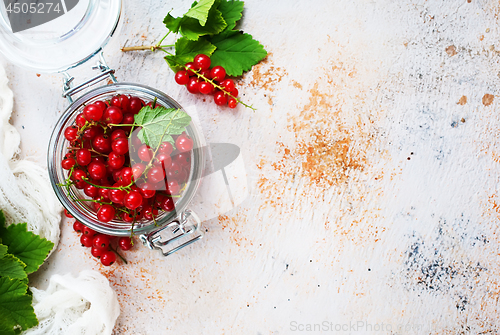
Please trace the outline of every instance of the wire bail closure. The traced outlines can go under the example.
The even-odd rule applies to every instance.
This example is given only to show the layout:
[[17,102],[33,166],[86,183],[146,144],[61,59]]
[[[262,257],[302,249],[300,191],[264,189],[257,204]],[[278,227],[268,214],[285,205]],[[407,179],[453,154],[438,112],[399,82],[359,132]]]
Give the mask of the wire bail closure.
[[62,96],[68,100],[71,105],[73,102],[73,95],[80,92],[85,89],[102,81],[109,77],[113,83],[117,83],[116,77],[114,76],[115,70],[110,68],[107,64],[101,51],[99,54],[99,59],[96,65],[91,68],[98,71],[102,72],[97,75],[79,85],[72,88],[73,80],[76,79],[66,72],[63,72],[64,77],[63,82],[63,94]]
[[165,257],[170,255],[204,237],[204,233],[200,230],[201,222],[198,216],[192,210],[186,210],[181,213],[177,219],[162,227],[147,234],[140,235],[140,239],[145,246],[152,250],[160,250]]

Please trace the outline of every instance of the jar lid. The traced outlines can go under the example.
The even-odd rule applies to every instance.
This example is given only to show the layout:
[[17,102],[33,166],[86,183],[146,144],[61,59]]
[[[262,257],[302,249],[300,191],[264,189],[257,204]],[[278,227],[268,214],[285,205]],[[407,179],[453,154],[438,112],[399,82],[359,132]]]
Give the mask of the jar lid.
[[122,9],[122,0],[114,0],[5,0],[0,3],[0,52],[12,63],[36,72],[53,73],[67,70],[83,63],[99,52],[113,34],[118,24]]

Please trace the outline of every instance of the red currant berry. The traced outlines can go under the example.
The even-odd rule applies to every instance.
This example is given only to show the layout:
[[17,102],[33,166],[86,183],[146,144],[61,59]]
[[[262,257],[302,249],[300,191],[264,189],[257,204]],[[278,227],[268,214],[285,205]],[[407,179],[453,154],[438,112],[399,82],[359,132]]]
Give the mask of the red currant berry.
[[180,70],[182,71],[178,71],[175,75],[175,81],[180,85],[184,85],[188,84],[189,80],[189,76],[185,70]]
[[78,137],[78,128],[74,126],[72,126],[65,129],[64,135],[67,140],[71,142],[75,141]]
[[119,155],[124,155],[128,153],[128,140],[125,138],[118,138],[114,140],[113,140],[111,145],[113,152],[114,152]]
[[65,208],[64,210],[64,215],[68,218],[73,218],[73,217]]
[[112,151],[111,150],[111,142],[109,138],[104,137],[104,135],[97,135],[92,141],[92,145],[95,150],[100,153],[107,154]]
[[108,248],[110,244],[110,236],[103,234],[97,234],[93,239],[93,247],[101,249],[108,249]]
[[149,220],[153,220],[158,214],[158,210],[154,208],[150,205],[146,205],[143,210],[143,214],[145,219]]
[[110,137],[111,141],[114,141],[119,138],[127,138],[126,132],[122,129],[117,129],[112,132]]
[[159,165],[160,166],[164,168],[170,166],[171,162],[171,156],[161,153],[159,153],[155,158],[157,162]]
[[227,98],[223,92],[221,91],[217,91],[214,95],[214,101],[216,105],[221,106],[226,104],[227,102]]
[[123,212],[121,215],[122,220],[128,223],[130,223],[134,222],[134,217],[133,215],[129,213]]
[[179,150],[181,152],[185,152],[190,151],[193,147],[193,141],[188,135],[182,134],[181,135],[177,137],[175,144],[178,151]]
[[76,163],[75,159],[71,158],[66,158],[68,159],[64,159],[61,164],[62,168],[66,170],[70,170]]
[[103,133],[103,129],[99,126],[92,126],[92,127],[85,129],[83,133],[83,138],[89,140],[94,138],[98,135],[102,135]]
[[154,189],[152,184],[148,183],[144,183],[139,187],[139,191],[143,198],[149,199],[153,197],[156,193],[155,189]]
[[120,106],[121,108],[124,113],[128,113],[130,108],[130,101],[129,96],[121,94],[123,95],[119,95],[118,100],[119,98]]
[[86,236],[92,237],[97,234],[95,231],[90,228],[86,226],[84,226],[82,231],[83,235],[88,235]]
[[123,155],[119,155],[115,152],[113,151],[109,154],[108,159],[108,164],[111,168],[115,169],[119,169],[120,168],[124,165],[125,161],[125,156]]
[[73,228],[75,232],[82,233],[84,226],[83,224],[78,221],[75,221],[73,224]]
[[102,101],[97,101],[93,103],[95,104],[93,105],[95,105],[102,109],[103,113],[104,111],[107,107],[108,107],[106,103]]
[[79,169],[74,169],[72,174],[71,177],[72,180],[77,182],[84,181],[83,179],[87,177],[86,173],[83,170]]
[[204,70],[209,69],[209,68],[211,64],[211,60],[207,55],[203,54],[200,54],[196,55],[193,62],[196,67],[201,70]]
[[204,81],[199,83],[199,92],[206,95],[212,94],[214,91],[214,87],[210,82],[206,82]]
[[202,70],[198,73],[204,77],[203,79],[212,79],[210,70],[208,69],[204,70]]
[[122,185],[126,186],[132,184],[133,174],[132,168],[128,167],[126,167],[122,169],[120,175],[120,180],[122,184]]
[[168,192],[171,194],[176,194],[180,191],[180,187],[177,181],[173,180],[169,180],[171,181],[168,181],[168,186],[167,184]]
[[179,174],[180,174],[182,169],[180,165],[174,161],[173,161],[170,166],[171,167],[168,167],[166,171],[167,179],[176,179]]
[[151,159],[153,155],[153,151],[150,147],[145,144],[142,144],[138,151],[138,156],[142,161],[149,162]]
[[180,153],[176,155],[173,159],[174,162],[178,164],[181,168],[186,168],[190,167],[191,163],[191,157],[190,153],[186,152],[184,153]]
[[100,121],[103,115],[104,110],[103,108],[99,106],[94,104],[90,104],[90,105],[85,106],[83,110],[83,114],[86,120],[90,121],[94,121],[96,122]]
[[213,80],[220,82],[224,80],[226,75],[226,73],[225,69],[221,66],[216,66],[211,69],[211,76]]
[[93,161],[95,162],[91,162],[88,166],[88,172],[90,176],[93,180],[99,180],[103,179],[107,176],[107,172],[105,164],[99,161]]
[[149,181],[153,184],[155,184],[159,182],[165,178],[164,170],[160,168],[156,167],[154,167],[150,169],[148,173],[148,181]]
[[174,210],[175,208],[175,204],[172,198],[170,197],[164,197],[164,198],[160,200],[160,207],[165,211],[170,212]]
[[124,190],[114,189],[110,189],[108,193],[109,199],[114,203],[118,204],[122,204],[126,192]]
[[123,202],[125,206],[129,209],[133,210],[137,208],[142,204],[143,198],[141,194],[136,191],[132,191],[130,192],[124,196],[124,200]]
[[91,249],[91,253],[94,257],[99,258],[100,258],[105,251],[106,251],[105,249],[97,248],[92,245]]
[[133,242],[131,238],[129,237],[120,237],[118,241],[118,245],[120,248],[120,249],[125,251],[130,250],[133,246]]
[[188,75],[189,76],[193,76],[197,70],[197,69],[194,63],[193,62],[189,62],[185,64],[186,72]]
[[100,259],[102,264],[105,266],[111,266],[116,260],[116,254],[112,251],[107,251],[102,254]]
[[234,89],[235,87],[234,81],[230,79],[226,79],[219,84],[227,90],[225,91],[230,91]]
[[142,175],[145,170],[146,167],[147,166],[141,163],[137,163],[132,166],[132,172],[134,180],[138,180]]
[[142,108],[145,105],[143,100],[137,97],[133,97],[130,99],[129,106],[129,112],[133,114],[137,114]]
[[162,142],[158,150],[159,153],[162,153],[170,156],[173,151],[173,147],[171,143],[169,142]]
[[99,193],[98,188],[90,184],[87,184],[84,188],[84,193],[88,196],[92,198],[97,197]]
[[82,246],[88,247],[92,247],[93,237],[88,235],[83,234],[80,238],[80,243],[81,241]]
[[232,98],[231,97],[228,101],[228,104],[229,108],[233,108],[232,109],[236,108],[238,103],[236,99]]
[[[109,189],[105,188],[99,188],[99,194],[100,198],[101,198],[105,201],[109,201]],[[106,185],[101,185],[104,186],[108,186]]]
[[79,113],[81,114],[78,114],[75,120],[75,124],[79,127],[81,128],[82,127],[86,124],[87,120],[86,120],[84,115],[82,114],[84,113]]
[[237,97],[239,93],[237,88],[235,87],[232,89],[228,90],[228,93],[230,93],[230,97],[236,98]]
[[111,106],[106,109],[103,115],[103,119],[106,124],[119,124],[122,122],[123,118],[123,113],[121,108],[115,106]]
[[193,94],[199,93],[199,79],[192,77],[186,87],[188,91],[189,92]]
[[115,213],[115,208],[111,205],[105,204],[100,207],[97,213],[97,218],[102,222],[109,222],[114,219]]
[[89,150],[87,149],[79,149],[77,152],[76,156],[76,160],[79,165],[84,166],[88,165],[91,161],[91,154]]

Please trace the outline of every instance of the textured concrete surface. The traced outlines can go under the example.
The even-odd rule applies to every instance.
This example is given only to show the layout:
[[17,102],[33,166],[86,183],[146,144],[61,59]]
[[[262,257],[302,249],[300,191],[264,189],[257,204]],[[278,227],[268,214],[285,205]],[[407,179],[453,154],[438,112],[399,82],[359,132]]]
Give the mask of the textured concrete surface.
[[[163,35],[162,18],[171,8],[177,15],[189,8],[189,1],[128,1],[121,32],[105,50],[106,57],[121,81],[144,83],[164,91],[185,106],[196,106],[207,142],[231,142],[241,147],[252,195],[238,209],[203,223],[207,238],[167,259],[142,247],[126,254],[131,264],[103,268],[79,244],[67,221],[63,225],[61,245],[35,279],[42,287],[50,274],[93,268],[106,274],[119,296],[122,310],[115,334],[277,334],[308,333],[455,334],[495,334],[500,331],[498,296],[500,289],[498,221],[500,215],[499,180],[500,156],[498,100],[499,94],[499,2],[487,0],[411,1],[246,1],[241,28],[262,42],[270,56],[237,82],[241,96],[258,109],[254,112],[240,107],[235,111],[219,108],[177,86],[161,55],[147,52],[120,53],[120,46],[152,43]],[[50,131],[67,104],[60,96],[61,78],[57,75],[38,75],[7,65],[16,99],[14,122],[23,138],[23,152],[44,164]],[[81,79],[90,73],[89,67],[74,71]]]

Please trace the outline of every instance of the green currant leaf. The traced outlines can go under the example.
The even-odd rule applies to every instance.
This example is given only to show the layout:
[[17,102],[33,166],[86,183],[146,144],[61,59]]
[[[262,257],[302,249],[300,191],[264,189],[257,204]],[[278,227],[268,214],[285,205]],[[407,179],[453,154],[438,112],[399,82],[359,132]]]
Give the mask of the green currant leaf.
[[0,276],[5,277],[13,279],[20,279],[27,278],[27,275],[24,269],[26,265],[16,257],[10,254],[6,254],[3,258],[0,258]]
[[158,107],[154,109],[148,106],[144,106],[134,118],[136,125],[142,127],[138,134],[138,138],[145,144],[155,149],[164,141],[174,142],[171,135],[178,135],[185,131],[187,125],[191,122],[191,117],[181,109]]
[[27,265],[25,270],[28,274],[37,270],[44,261],[54,245],[53,243],[31,232],[27,231],[27,223],[21,223],[19,224],[13,224],[1,230],[0,233],[3,243],[8,246],[8,252],[21,260],[21,261]]
[[212,8],[209,13],[208,20],[204,26],[201,25],[198,20],[192,18],[186,17],[181,21],[179,32],[180,30],[181,35],[190,40],[197,40],[201,36],[208,35],[217,34],[221,32],[225,29],[227,25],[223,17],[221,12],[215,8]]
[[0,277],[0,331],[5,330],[7,334],[12,333],[17,333],[19,329],[24,330],[36,326],[38,322],[32,306],[32,296],[27,293],[28,289],[27,282],[23,280],[14,279],[10,279],[6,277]]
[[244,5],[244,1],[232,1],[222,0],[219,6],[218,5],[218,9],[221,13],[227,25],[225,29],[227,31],[231,30],[236,27],[236,22],[241,19]]
[[173,17],[168,13],[163,22],[166,26],[171,32],[176,33],[178,32],[182,21],[182,17],[176,18]]
[[190,17],[195,19],[199,21],[201,25],[201,26],[205,26],[206,22],[207,22],[208,16],[209,11],[214,3],[215,0],[200,0],[197,4],[195,1],[195,5],[191,7],[191,9],[186,12],[185,15],[186,17]]
[[240,76],[244,72],[249,70],[267,56],[267,53],[262,45],[257,41],[253,39],[251,35],[247,34],[243,34],[238,31],[229,31],[210,38],[209,41],[217,48],[211,57],[212,65],[213,66],[221,65],[226,69],[226,73],[231,76]]
[[181,38],[176,41],[175,47],[175,56],[166,56],[165,58],[171,68],[175,72],[182,70],[185,63],[193,61],[194,57],[198,54],[205,54],[209,56],[215,51],[216,47],[204,38],[200,38],[199,40],[195,41],[191,41],[186,38]]
[[0,258],[5,257],[3,256],[7,253],[8,247],[2,244],[0,244]]

